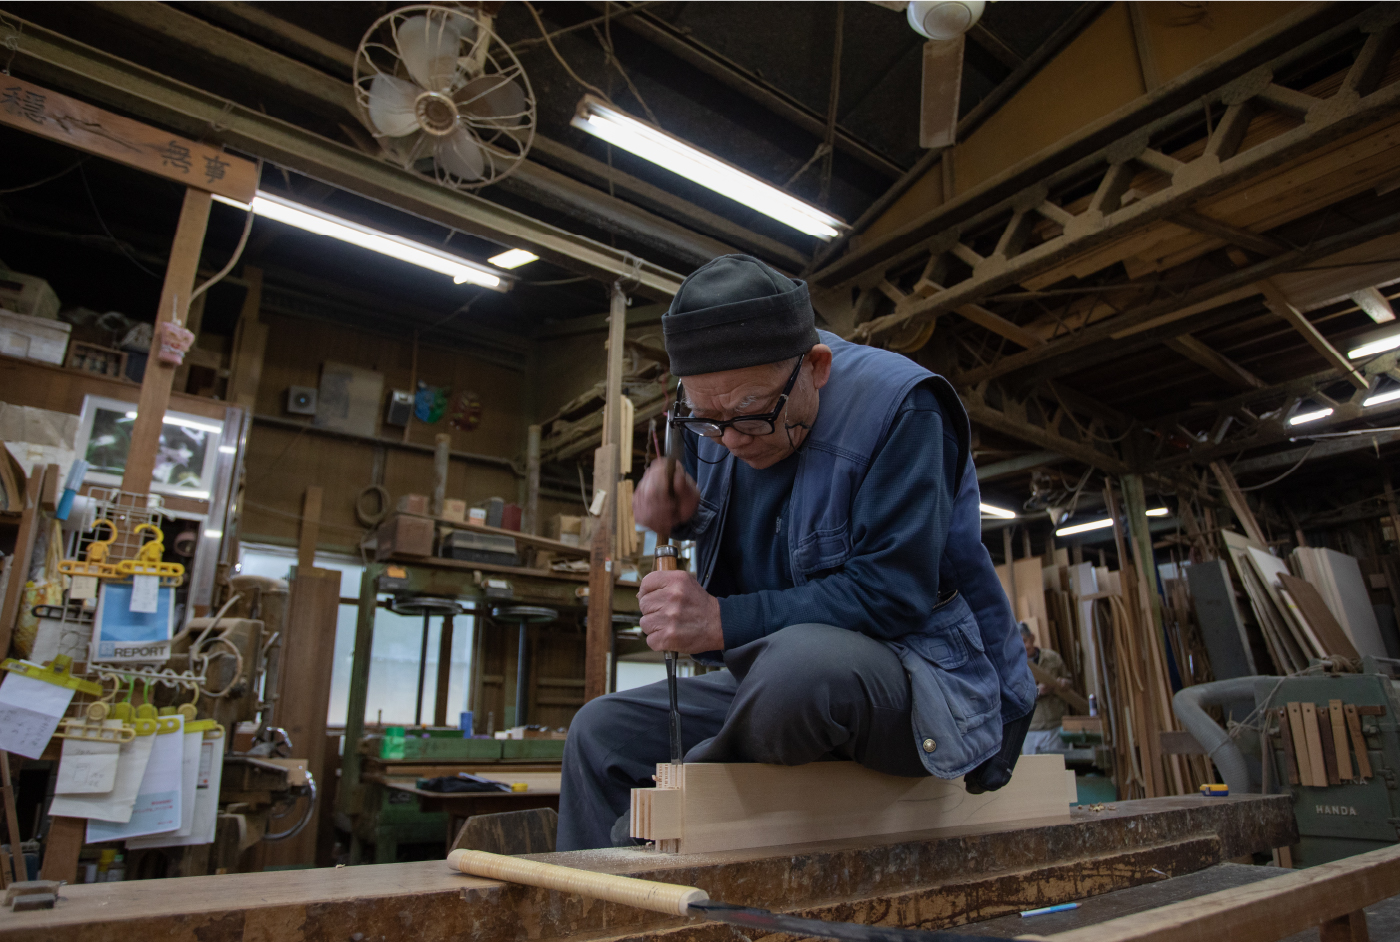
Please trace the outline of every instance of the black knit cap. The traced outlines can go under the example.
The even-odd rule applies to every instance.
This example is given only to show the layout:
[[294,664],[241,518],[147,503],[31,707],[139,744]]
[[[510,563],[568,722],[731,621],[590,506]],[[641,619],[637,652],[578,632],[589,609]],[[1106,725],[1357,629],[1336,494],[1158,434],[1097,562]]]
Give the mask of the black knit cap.
[[680,377],[729,370],[792,359],[809,351],[819,340],[806,282],[786,277],[762,261],[744,254],[717,257],[685,277],[662,323],[666,349],[670,359],[672,374]]

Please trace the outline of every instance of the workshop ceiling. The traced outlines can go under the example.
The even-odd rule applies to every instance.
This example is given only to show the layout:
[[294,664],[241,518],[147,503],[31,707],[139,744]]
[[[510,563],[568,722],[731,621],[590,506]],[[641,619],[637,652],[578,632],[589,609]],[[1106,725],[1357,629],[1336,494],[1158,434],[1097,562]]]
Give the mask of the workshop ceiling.
[[[644,118],[649,110],[663,128],[848,220],[855,220],[918,159],[917,132],[921,41],[900,13],[867,3],[612,3],[539,3],[540,24],[523,2],[498,5],[495,29],[520,57],[538,101],[538,136],[530,161],[568,178],[569,192],[521,173],[479,192],[486,199],[684,274],[715,253],[749,251],[794,274],[806,267],[817,247],[816,240],[578,131],[569,125],[584,89],[569,73],[608,92],[620,106]],[[367,28],[393,6],[376,3],[20,3],[0,3],[1,10],[92,47],[346,145],[376,147],[348,105],[353,52]],[[357,253],[316,251],[319,241],[283,231],[257,239],[270,225],[259,222],[252,245],[266,253],[275,241],[276,267],[302,271],[382,299],[405,299],[429,309],[424,316],[450,312],[475,291],[445,289],[393,264],[357,265]],[[962,112],[970,111],[1078,10],[1080,4],[1001,3],[991,7],[970,40],[962,91]],[[527,283],[567,281],[572,272],[540,262],[518,272],[525,283],[506,296],[482,298],[466,321],[524,335],[547,322],[599,311],[606,299],[598,281],[533,287]],[[451,230],[269,166],[262,185],[436,244]],[[164,253],[165,225],[123,212],[122,205],[164,205],[171,197],[157,180],[114,172],[101,186],[121,180],[106,223],[131,230],[122,237],[156,255]],[[6,217],[33,234],[39,211],[60,188],[71,233],[98,233],[84,193],[66,185],[48,187],[6,204]],[[822,159],[814,160],[828,106],[838,14],[843,20],[837,146],[824,187]],[[15,175],[40,177],[54,155],[28,141],[15,148]],[[610,165],[626,178],[668,193],[672,199],[659,205],[597,175]],[[498,250],[487,240],[456,234],[451,248],[481,258]],[[211,246],[238,228],[233,216],[211,228]],[[722,66],[696,68],[696,51]],[[541,26],[555,34],[552,45],[541,41]]]

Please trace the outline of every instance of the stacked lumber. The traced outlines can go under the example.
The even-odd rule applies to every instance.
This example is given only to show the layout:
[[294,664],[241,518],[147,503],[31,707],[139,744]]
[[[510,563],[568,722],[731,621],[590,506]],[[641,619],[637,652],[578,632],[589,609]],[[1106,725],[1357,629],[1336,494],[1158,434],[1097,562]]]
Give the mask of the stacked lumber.
[[1326,609],[1335,619],[1356,651],[1363,655],[1386,657],[1387,653],[1357,558],[1330,549],[1298,547],[1291,556],[1296,574],[1315,586],[1325,604]]
[[[1348,613],[1347,594],[1363,584],[1356,559],[1330,550],[1299,548],[1292,556],[1302,573],[1291,572],[1287,562],[1272,555],[1262,544],[1229,530],[1221,532],[1222,540],[1276,673],[1289,675],[1306,669],[1311,661],[1335,656],[1356,660],[1363,653],[1384,655],[1383,644],[1363,587],[1360,593],[1361,605],[1351,604],[1349,613],[1356,623],[1349,631],[1336,612]],[[1366,647],[1356,644],[1358,627]]]

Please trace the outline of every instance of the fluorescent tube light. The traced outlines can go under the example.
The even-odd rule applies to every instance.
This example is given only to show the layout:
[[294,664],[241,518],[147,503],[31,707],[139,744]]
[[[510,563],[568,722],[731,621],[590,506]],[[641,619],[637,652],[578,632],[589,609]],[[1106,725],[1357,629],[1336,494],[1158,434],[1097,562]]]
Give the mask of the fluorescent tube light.
[[1112,526],[1112,521],[1110,517],[1102,519],[1060,528],[1055,531],[1055,536],[1068,536],[1105,528]]
[[1295,426],[1312,422],[1325,418],[1333,414],[1334,409],[1329,407],[1313,411],[1296,414],[1287,421],[1290,426]]
[[[323,235],[450,276],[458,284],[467,283],[495,289],[501,289],[502,279],[485,267],[459,256],[398,236],[386,234],[362,225],[301,205],[279,196],[258,190],[251,208],[255,214],[313,233]],[[247,211],[249,206],[215,194],[213,199]]]
[[1390,402],[1395,400],[1400,399],[1400,386],[1389,390],[1383,393],[1378,393],[1365,399],[1362,403],[1363,407],[1370,407]]
[[982,514],[1002,519],[1015,519],[1018,515],[1013,511],[984,503],[980,503],[980,510]]
[[592,96],[584,97],[572,122],[573,126],[751,208],[804,233],[828,240],[837,236],[844,223],[839,219],[682,140],[621,112]]
[[206,529],[203,534],[205,538],[213,538],[215,539],[222,538],[223,534],[221,530]]
[[[1056,536],[1068,536],[1105,528],[1112,526],[1112,518],[1106,518],[1060,528],[1054,531]],[[1169,515],[1169,509],[1165,507],[1160,507],[1146,510],[1145,515],[1149,517],[1162,517]]]
[[[167,424],[212,433],[222,433],[222,426],[201,423],[186,419],[167,415],[163,417],[163,424]],[[124,414],[124,418],[132,420],[137,418],[137,411],[129,411]]]
[[220,445],[218,449],[219,453],[229,455],[236,454],[237,450],[236,446],[228,445]]
[[1400,347],[1400,333],[1369,342],[1351,350],[1347,354],[1349,359],[1359,359],[1386,352]]
[[488,259],[489,263],[503,269],[514,269],[537,260],[538,256],[528,251],[513,248]]

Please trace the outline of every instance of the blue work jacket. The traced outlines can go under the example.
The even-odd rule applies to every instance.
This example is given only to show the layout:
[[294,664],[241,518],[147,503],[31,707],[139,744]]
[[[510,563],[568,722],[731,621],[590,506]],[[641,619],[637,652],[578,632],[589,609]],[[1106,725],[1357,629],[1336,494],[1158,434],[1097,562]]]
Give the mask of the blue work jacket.
[[[906,357],[890,351],[848,343],[823,330],[819,337],[834,351],[830,379],[821,392],[817,419],[801,449],[787,513],[790,570],[796,586],[841,568],[852,557],[851,507],[872,461],[885,442],[897,410],[917,384],[925,381],[936,394],[958,437],[960,475],[950,489],[954,495],[951,519],[939,568],[941,602],[916,627],[885,643],[899,656],[911,680],[915,744],[929,773],[946,779],[962,775],[992,756],[1000,747],[1003,725],[1032,711],[1037,693],[1012,611],[981,538],[980,494],[972,461],[968,417],[950,384]],[[696,514],[685,526],[686,536],[697,541],[697,574],[707,588],[718,556],[736,460],[719,442],[700,439],[697,476],[701,500]],[[923,545],[909,545],[908,553],[927,552]]]

